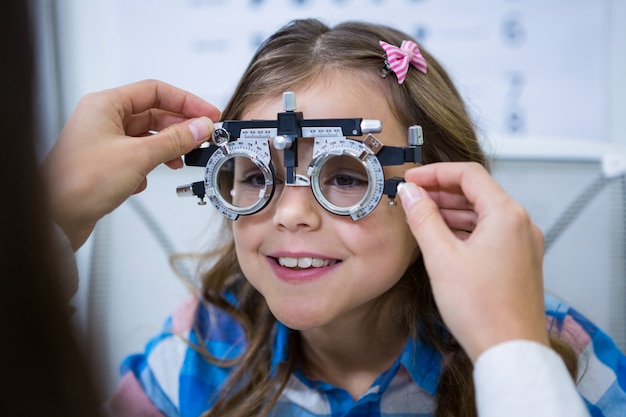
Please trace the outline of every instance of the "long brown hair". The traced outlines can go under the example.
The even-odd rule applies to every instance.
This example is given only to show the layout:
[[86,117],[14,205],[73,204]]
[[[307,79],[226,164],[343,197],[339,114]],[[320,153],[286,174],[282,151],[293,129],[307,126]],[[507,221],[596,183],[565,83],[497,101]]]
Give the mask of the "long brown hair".
[[[366,88],[381,88],[388,102],[380,104],[389,106],[401,124],[407,127],[413,124],[422,125],[425,141],[423,151],[425,164],[440,161],[475,161],[487,167],[488,161],[480,147],[474,127],[460,95],[442,66],[425,49],[420,49],[428,64],[428,74],[410,69],[403,85],[398,84],[393,73],[384,78],[379,75],[385,58],[379,39],[398,46],[405,39],[412,39],[407,34],[385,26],[356,22],[346,22],[330,28],[318,20],[308,19],[290,22],[264,42],[253,57],[223,113],[223,119],[239,119],[250,106],[269,98],[276,98],[286,91],[305,87],[338,71],[348,71],[356,77],[361,77]],[[225,247],[221,260],[203,277],[203,294],[206,300],[228,311],[241,322],[248,335],[248,348],[214,406],[205,416],[236,416],[265,415],[275,403],[299,358],[297,335],[292,337],[289,362],[272,375],[270,371],[270,342],[276,323],[261,295],[247,283],[239,267],[232,242]],[[471,361],[445,328],[435,304],[427,275],[422,260],[418,259],[406,272],[394,289],[387,293],[385,299],[403,307],[403,328],[406,333],[437,349],[445,359],[437,393],[437,416],[476,416]],[[228,287],[236,288],[240,298],[236,308],[221,297]]]

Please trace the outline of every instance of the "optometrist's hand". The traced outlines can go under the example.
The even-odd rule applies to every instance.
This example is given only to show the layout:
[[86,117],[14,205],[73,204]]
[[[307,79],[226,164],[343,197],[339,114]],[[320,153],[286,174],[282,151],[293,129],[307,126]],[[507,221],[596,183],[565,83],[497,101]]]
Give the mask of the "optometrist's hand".
[[504,341],[519,339],[532,340],[548,345],[548,337],[545,325],[542,266],[543,260],[543,236],[540,230],[531,220],[527,212],[500,187],[483,167],[475,163],[436,163],[412,169],[405,174],[407,183],[402,185],[399,195],[407,214],[407,220],[422,252],[436,302],[446,324],[473,361],[488,348]]
[[[208,139],[213,130],[213,124],[220,116],[219,110],[195,95],[162,82],[153,80],[147,80],[86,95],[81,99],[43,163],[43,170],[50,198],[53,218],[68,236],[75,250],[82,246],[93,230],[98,220],[115,209],[131,195],[143,191],[147,185],[147,176],[154,168],[163,163],[173,169],[183,167],[182,156]],[[160,133],[150,135],[150,130]]]

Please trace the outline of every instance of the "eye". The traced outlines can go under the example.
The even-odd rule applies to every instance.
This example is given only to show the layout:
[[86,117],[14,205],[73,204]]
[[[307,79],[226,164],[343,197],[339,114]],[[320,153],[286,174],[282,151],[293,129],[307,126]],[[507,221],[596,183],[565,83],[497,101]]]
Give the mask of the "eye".
[[254,187],[256,188],[265,186],[265,178],[260,168],[252,161],[248,157],[238,156],[234,158],[234,180],[236,185],[242,187]]
[[345,171],[347,172],[339,172],[335,173],[324,182],[328,185],[344,188],[362,187],[361,186],[367,185],[367,178],[356,172]]
[[249,186],[254,187],[261,187],[265,186],[265,177],[261,172],[257,171],[253,171],[246,174],[236,182],[240,184]]

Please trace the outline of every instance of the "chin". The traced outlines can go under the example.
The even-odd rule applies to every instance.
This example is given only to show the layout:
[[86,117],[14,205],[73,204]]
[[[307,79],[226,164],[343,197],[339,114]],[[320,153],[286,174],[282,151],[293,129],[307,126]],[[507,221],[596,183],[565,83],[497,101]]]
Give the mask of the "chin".
[[320,327],[328,323],[331,319],[327,312],[321,311],[318,309],[308,309],[301,305],[294,308],[273,308],[270,304],[270,309],[277,320],[290,329],[301,331],[310,329]]

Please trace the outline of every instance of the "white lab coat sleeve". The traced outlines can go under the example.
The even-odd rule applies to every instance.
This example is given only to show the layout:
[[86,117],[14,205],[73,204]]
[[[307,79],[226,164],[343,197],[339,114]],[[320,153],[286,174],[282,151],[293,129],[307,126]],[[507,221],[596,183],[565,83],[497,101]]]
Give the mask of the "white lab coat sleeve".
[[587,417],[589,413],[585,404],[577,390],[573,380],[560,356],[548,347],[532,341],[522,340],[514,340],[505,342],[492,347],[481,354],[476,361],[473,374],[476,390],[476,403],[479,417],[499,417],[503,416],[514,417]]

